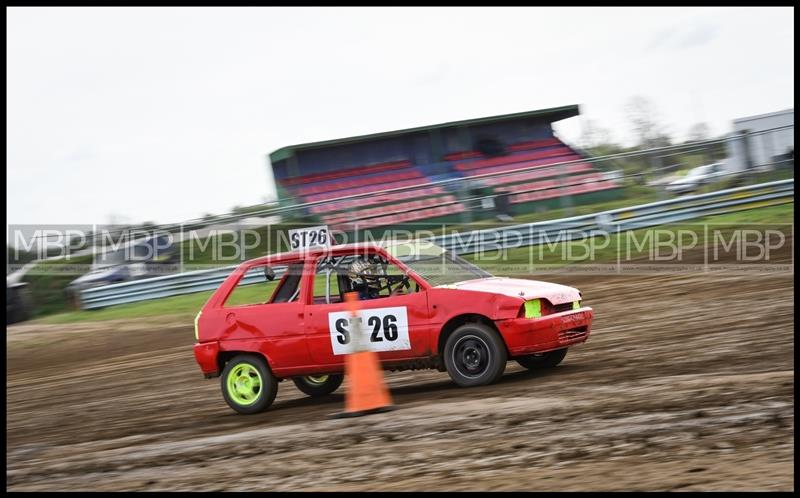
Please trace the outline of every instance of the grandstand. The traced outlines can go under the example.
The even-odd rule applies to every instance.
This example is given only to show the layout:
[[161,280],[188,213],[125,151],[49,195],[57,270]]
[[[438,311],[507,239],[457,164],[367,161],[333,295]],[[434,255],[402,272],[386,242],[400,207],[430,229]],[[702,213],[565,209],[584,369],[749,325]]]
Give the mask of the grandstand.
[[[471,188],[507,196],[512,213],[517,214],[555,207],[563,196],[569,196],[573,205],[615,197],[619,186],[586,160],[586,155],[555,136],[551,123],[579,115],[579,106],[568,106],[488,117],[285,147],[269,155],[278,190],[292,202],[317,203],[308,207],[308,214],[317,221],[345,231],[407,224],[435,224],[460,220],[461,214],[472,208],[473,218],[494,216],[493,210],[475,209],[476,205],[466,203]],[[351,200],[346,196],[375,193]],[[401,187],[408,187],[395,192],[381,192]],[[460,178],[465,181],[442,182]]]

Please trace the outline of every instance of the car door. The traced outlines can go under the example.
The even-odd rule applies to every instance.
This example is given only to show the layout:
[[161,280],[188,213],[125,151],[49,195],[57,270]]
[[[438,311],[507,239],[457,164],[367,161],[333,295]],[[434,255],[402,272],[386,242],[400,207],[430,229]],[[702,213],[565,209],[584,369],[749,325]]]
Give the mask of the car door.
[[[382,295],[359,301],[359,323],[364,343],[370,349],[377,352],[382,361],[398,361],[415,358],[429,357],[435,349],[432,344],[432,331],[430,327],[427,291],[412,279],[410,291],[392,295],[388,290]],[[314,290],[311,302],[307,302],[305,319],[307,340],[312,360],[319,365],[342,365],[346,354],[354,350],[356,323],[350,315],[347,304],[343,300],[344,293],[349,291],[347,271],[355,256],[345,255],[337,257],[317,259],[314,269]],[[400,270],[394,265],[395,275]]]
[[289,262],[286,271],[278,282],[268,282],[264,274],[265,266],[256,266],[246,272],[226,300],[221,309],[227,328],[220,338],[224,349],[237,350],[237,343],[247,343],[248,347],[243,349],[261,351],[269,357],[271,368],[278,369],[307,365],[311,362],[305,338],[304,319],[304,303],[302,297],[302,277],[303,261]]

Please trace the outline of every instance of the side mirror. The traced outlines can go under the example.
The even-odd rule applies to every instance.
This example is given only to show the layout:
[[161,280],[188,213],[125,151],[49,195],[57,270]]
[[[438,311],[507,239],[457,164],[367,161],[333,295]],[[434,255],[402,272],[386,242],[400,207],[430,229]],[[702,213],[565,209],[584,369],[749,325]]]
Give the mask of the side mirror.
[[275,273],[272,267],[268,266],[265,266],[264,271],[265,276],[268,281],[273,281],[275,278]]

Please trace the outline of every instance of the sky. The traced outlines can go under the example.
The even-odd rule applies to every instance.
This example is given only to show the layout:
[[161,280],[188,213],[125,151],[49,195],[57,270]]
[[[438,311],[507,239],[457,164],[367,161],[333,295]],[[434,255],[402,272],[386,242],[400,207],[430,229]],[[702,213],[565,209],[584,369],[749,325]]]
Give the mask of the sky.
[[658,118],[676,139],[684,139],[693,123],[706,122],[715,136],[732,130],[732,119],[794,107],[794,8],[203,8],[7,8],[7,224],[174,223],[272,199],[275,190],[266,155],[282,146],[475,118],[579,103],[582,115],[554,124],[564,141],[578,141],[585,119],[610,130],[612,139],[629,146],[634,139],[624,105],[636,94],[652,101]]

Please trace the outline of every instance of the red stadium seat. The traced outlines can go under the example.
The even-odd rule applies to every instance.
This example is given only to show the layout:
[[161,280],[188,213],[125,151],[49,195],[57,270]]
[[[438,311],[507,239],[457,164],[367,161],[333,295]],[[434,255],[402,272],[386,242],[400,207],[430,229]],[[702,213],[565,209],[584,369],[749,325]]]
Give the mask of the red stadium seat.
[[613,188],[617,187],[616,183],[611,180],[605,180],[603,181],[575,186],[528,192],[521,193],[510,196],[510,203],[519,203],[535,201],[554,198],[566,195],[574,195]]
[[411,166],[411,162],[407,160],[402,160],[376,164],[372,165],[359,166],[340,170],[333,172],[329,172],[305,175],[280,180],[281,184],[287,186],[310,183],[332,179],[371,173],[389,170],[397,170]]
[[308,195],[325,192],[349,189],[356,187],[374,184],[385,184],[401,180],[416,178],[422,178],[425,176],[418,170],[414,169],[400,172],[389,172],[382,174],[365,177],[359,177],[330,181],[302,186],[295,189],[296,194],[301,195]]
[[[362,229],[415,221],[463,212],[467,208],[444,187],[436,185],[418,168],[407,161],[396,161],[309,175],[280,181],[303,202],[321,202],[308,208],[310,213],[321,216],[323,222],[339,229]],[[445,158],[456,162],[453,167],[465,177],[498,174],[494,176],[480,178],[480,182],[498,192],[507,192],[511,203],[528,202],[553,198],[568,194],[572,195],[617,187],[613,182],[607,181],[586,162],[581,161],[582,157],[556,137],[514,143],[507,148],[513,153],[503,156],[488,158],[475,151],[450,152]],[[379,192],[401,187],[411,187],[398,192]],[[345,197],[360,193],[360,198],[350,199]]]
[[508,174],[500,176],[485,178],[481,180],[484,184],[491,186],[502,185],[524,181],[542,179],[562,175],[572,175],[585,172],[594,171],[589,163],[579,163],[581,164],[564,165],[555,167],[538,169],[514,174]]
[[552,158],[562,156],[574,155],[576,153],[567,147],[560,147],[547,150],[526,152],[467,162],[460,162],[455,165],[456,169],[464,171],[493,166],[517,163],[521,162],[547,158]]
[[362,230],[371,228],[421,220],[453,214],[465,211],[465,206],[460,203],[455,203],[449,205],[423,209],[408,212],[400,214],[393,214],[366,219],[353,222],[343,223],[332,227],[337,230],[350,231],[355,229]]
[[342,191],[326,192],[307,196],[303,199],[307,202],[313,202],[338,198],[349,195],[374,192],[389,189],[417,185],[423,185],[431,183],[427,178],[417,178],[415,179],[398,181],[388,184],[376,184],[353,188]]
[[[537,140],[525,141],[512,144],[507,147],[508,150],[513,152],[538,149],[548,147],[565,145],[558,138],[548,138]],[[467,150],[463,151],[453,152],[444,156],[444,160],[452,161],[475,158],[479,158],[484,156],[480,152],[472,150]]]
[[413,189],[397,192],[377,195],[364,198],[337,201],[311,206],[310,211],[315,214],[344,210],[367,205],[379,204],[403,201],[409,198],[431,196],[445,193],[444,189],[438,186],[428,187],[423,186],[422,188]]
[[554,146],[565,145],[559,139],[555,138],[549,138],[545,139],[520,142],[511,145],[507,148],[512,151],[531,150],[539,148]]
[[569,155],[556,158],[550,158],[514,163],[471,170],[462,172],[466,176],[473,176],[491,173],[511,172],[522,169],[526,169],[544,167],[555,165],[567,162],[577,161],[583,158],[577,155]]
[[[452,194],[439,197],[433,197],[409,202],[399,205],[387,205],[374,208],[362,209],[358,210],[357,215],[358,219],[363,219],[396,213],[400,214],[401,218],[408,212],[449,203],[457,202],[457,200]],[[338,223],[353,219],[354,213],[347,212],[324,216],[322,220],[329,224]]]

